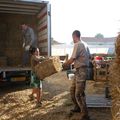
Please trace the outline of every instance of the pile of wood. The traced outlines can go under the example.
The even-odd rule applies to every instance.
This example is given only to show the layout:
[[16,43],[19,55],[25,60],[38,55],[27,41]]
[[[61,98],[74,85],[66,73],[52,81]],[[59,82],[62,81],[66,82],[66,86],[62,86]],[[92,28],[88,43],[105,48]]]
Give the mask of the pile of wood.
[[115,46],[116,56],[116,57],[113,63],[110,68],[110,75],[109,77],[111,90],[112,102],[112,112],[113,120],[120,120],[120,35],[118,35]]
[[53,57],[49,58],[45,60],[39,64],[35,67],[35,72],[39,79],[44,79],[44,78],[49,76],[62,70],[62,65],[60,61],[59,57]]

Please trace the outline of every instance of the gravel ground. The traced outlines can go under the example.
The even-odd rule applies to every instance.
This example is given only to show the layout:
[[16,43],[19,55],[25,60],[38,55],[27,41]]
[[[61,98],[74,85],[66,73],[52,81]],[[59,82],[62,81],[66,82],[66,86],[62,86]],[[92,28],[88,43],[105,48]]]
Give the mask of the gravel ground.
[[[75,114],[71,117],[69,116],[69,112],[73,105],[70,98],[69,90],[71,82],[66,78],[66,74],[63,72],[52,75],[43,82],[43,106],[40,108],[35,108],[35,102],[37,101],[30,101],[28,96],[31,92],[31,90],[28,85],[22,84],[24,83],[11,84],[0,87],[0,120],[79,120],[79,114]],[[89,110],[89,114],[91,118],[91,120],[111,120],[111,114],[110,109],[106,108],[107,109],[99,108],[92,108],[90,109]],[[87,86],[86,93],[89,94],[93,94],[97,93],[98,94],[103,94],[105,85],[104,83],[100,83],[96,84],[92,81],[91,82],[87,82]]]

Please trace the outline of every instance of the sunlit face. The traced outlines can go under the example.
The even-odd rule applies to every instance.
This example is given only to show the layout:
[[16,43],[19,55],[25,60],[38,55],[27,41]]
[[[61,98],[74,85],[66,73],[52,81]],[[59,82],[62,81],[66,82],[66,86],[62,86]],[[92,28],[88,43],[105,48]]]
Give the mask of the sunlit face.
[[73,37],[73,41],[74,43],[78,42],[78,37],[74,34],[71,36]]
[[40,52],[38,48],[37,48],[35,52],[35,55],[38,56],[40,55]]

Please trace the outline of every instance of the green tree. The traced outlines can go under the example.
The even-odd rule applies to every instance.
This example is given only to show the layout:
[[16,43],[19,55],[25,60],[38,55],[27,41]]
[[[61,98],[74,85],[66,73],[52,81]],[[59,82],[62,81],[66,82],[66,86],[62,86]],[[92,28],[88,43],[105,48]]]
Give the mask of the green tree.
[[99,33],[95,35],[95,38],[104,38],[104,35],[100,33]]

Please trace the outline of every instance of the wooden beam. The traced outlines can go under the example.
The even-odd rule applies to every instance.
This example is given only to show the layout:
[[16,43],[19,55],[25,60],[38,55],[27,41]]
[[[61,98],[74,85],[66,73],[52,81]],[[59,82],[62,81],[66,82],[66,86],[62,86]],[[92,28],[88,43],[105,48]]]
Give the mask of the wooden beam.
[[27,6],[23,5],[22,6],[20,5],[19,5],[15,4],[17,5],[11,4],[6,4],[0,3],[0,7],[8,8],[12,8],[23,9],[27,9],[40,10],[42,8],[39,7],[33,6],[29,6],[25,5]]
[[10,11],[21,12],[27,12],[34,13],[38,13],[38,10],[34,10],[26,9],[20,9],[12,8],[8,8],[0,7],[0,10],[6,11]]
[[28,15],[36,15],[36,13],[27,12],[23,12],[13,11],[8,11],[0,10],[0,13],[4,13],[17,14],[21,14],[25,15],[23,14]]
[[[15,4],[19,5],[17,4],[22,5],[29,5],[36,6],[40,6],[41,3],[34,2],[28,1],[30,2],[26,1],[15,1],[11,0],[13,1],[9,0],[0,0],[0,3],[11,4]],[[43,3],[42,2],[42,4],[43,4]]]

